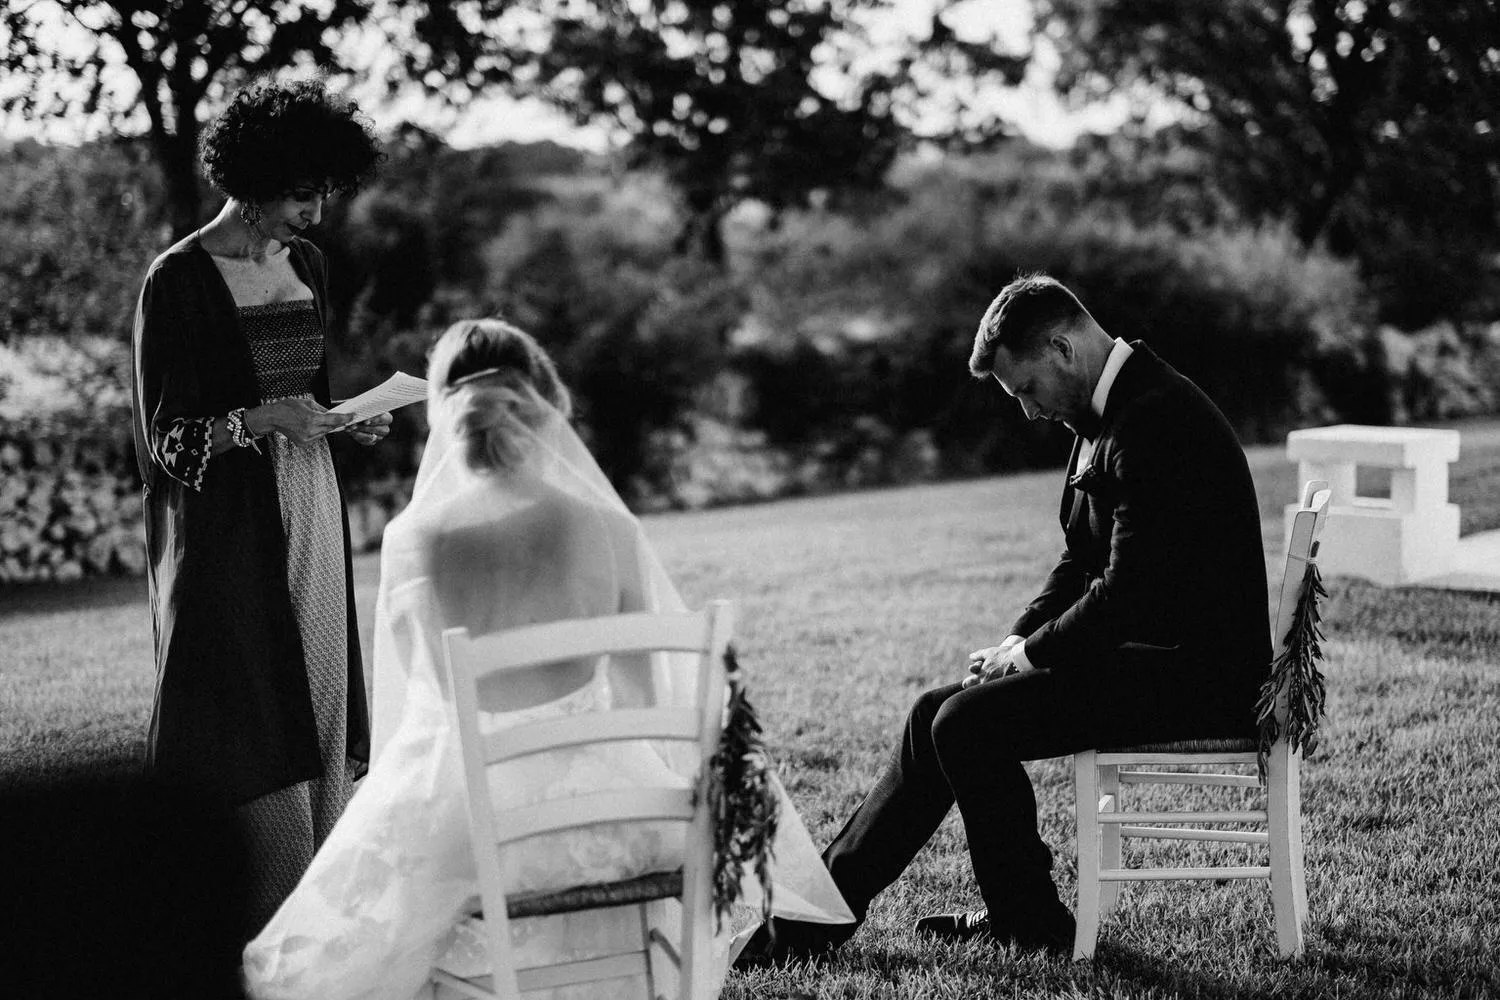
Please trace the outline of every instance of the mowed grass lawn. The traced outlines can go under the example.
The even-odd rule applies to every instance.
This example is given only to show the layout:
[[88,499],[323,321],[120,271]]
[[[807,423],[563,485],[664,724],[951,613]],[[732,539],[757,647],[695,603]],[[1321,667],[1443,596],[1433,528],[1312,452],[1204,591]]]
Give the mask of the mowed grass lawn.
[[[1324,609],[1330,712],[1322,744],[1303,776],[1310,923],[1306,955],[1290,964],[1276,959],[1268,889],[1255,883],[1126,885],[1118,911],[1103,924],[1097,960],[1091,965],[1016,953],[984,943],[944,948],[916,938],[908,928],[916,913],[979,905],[956,812],[903,878],[876,902],[866,926],[830,963],[730,976],[725,998],[1236,997],[1444,997],[1500,995],[1500,835],[1493,802],[1500,783],[1500,601],[1485,596],[1377,588],[1358,581],[1333,579]],[[1056,514],[1060,474],[1051,472],[649,518],[646,525],[689,603],[727,596],[740,605],[739,648],[786,785],[818,844],[832,837],[882,767],[910,702],[924,689],[962,674],[967,652],[996,640],[1039,585],[1061,546]],[[0,787],[139,751],[154,683],[149,622],[140,581],[0,591]],[[1464,505],[1464,532],[1500,528],[1500,424],[1464,425],[1463,455],[1452,476],[1452,499]],[[1071,903],[1075,872],[1070,760],[1032,764],[1043,826],[1064,900]],[[1296,496],[1295,472],[1276,447],[1251,450],[1272,576],[1280,575],[1281,507]],[[356,569],[367,644],[378,559],[364,556]],[[1246,847],[1169,848],[1214,861],[1237,860]]]

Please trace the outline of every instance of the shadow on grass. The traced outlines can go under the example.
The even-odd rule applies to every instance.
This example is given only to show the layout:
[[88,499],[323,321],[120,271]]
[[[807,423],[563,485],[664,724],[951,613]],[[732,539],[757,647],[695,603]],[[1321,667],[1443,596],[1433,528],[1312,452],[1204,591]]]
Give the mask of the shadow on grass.
[[[922,980],[932,972],[935,960],[931,951],[920,952],[900,947],[888,949],[874,943],[857,941],[846,944],[830,955],[806,961],[801,960],[754,970],[732,972],[721,996],[734,1000],[822,1000],[831,995],[856,995],[847,991],[828,993],[826,986],[853,977],[874,981],[892,988]],[[975,953],[965,945],[947,948],[937,947],[939,964],[948,960],[971,965],[992,955],[999,961],[1004,954],[998,948]]]
[[1093,995],[1134,995],[1139,994],[1199,998],[1203,1000],[1236,1000],[1265,997],[1267,984],[1258,976],[1250,980],[1237,980],[1224,974],[1198,969],[1185,969],[1169,957],[1119,944],[1100,942],[1092,966],[1076,965],[1074,975],[1081,979],[1093,978]]
[[1471,934],[1471,941],[1461,943],[1449,941],[1414,954],[1410,937],[1388,931],[1363,929],[1329,933],[1304,960],[1319,978],[1357,979],[1360,983],[1401,993],[1448,997],[1493,996],[1500,992],[1500,971],[1497,966],[1493,928]]
[[102,610],[136,604],[145,605],[148,596],[146,577],[94,577],[71,583],[37,583],[0,586],[0,620],[8,617],[69,611]]
[[44,787],[79,780],[142,775],[145,761],[145,733],[140,727],[116,728],[100,726],[85,730],[43,729],[11,743],[0,758],[0,795],[29,787]]
[[[1333,942],[1310,933],[1306,952],[1296,960],[1282,961],[1270,958],[1246,975],[1235,970],[1212,971],[1201,968],[1183,968],[1174,957],[1115,943],[1101,942],[1092,968],[1092,995],[1161,995],[1209,1000],[1248,1000],[1267,996],[1319,998],[1339,995],[1356,985],[1360,995],[1375,996],[1469,997],[1493,995],[1500,986],[1500,977],[1495,970],[1493,949],[1477,938],[1472,945],[1428,951],[1418,957],[1411,954],[1412,941],[1388,934],[1362,931]],[[1088,967],[1080,965],[1075,972],[1081,980]]]
[[154,779],[130,759],[115,759],[32,778],[0,792],[0,858],[0,898],[16,920],[9,922],[0,952],[0,979],[7,995],[23,1000],[69,1000],[107,996],[113,1000],[241,1000],[238,973],[248,869],[244,849],[226,803]]

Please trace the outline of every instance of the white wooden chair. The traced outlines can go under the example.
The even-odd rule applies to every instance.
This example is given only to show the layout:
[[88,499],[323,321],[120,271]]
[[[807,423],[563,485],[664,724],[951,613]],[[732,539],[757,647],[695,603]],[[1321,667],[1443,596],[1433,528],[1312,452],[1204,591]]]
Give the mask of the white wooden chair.
[[[705,806],[708,762],[718,746],[725,692],[723,657],[733,629],[733,608],[728,602],[713,602],[697,613],[642,613],[553,622],[472,639],[463,628],[444,632],[444,656],[454,695],[469,801],[469,816],[482,899],[482,936],[493,974],[468,980],[438,968],[431,973],[437,997],[517,999],[525,994],[562,985],[644,976],[652,997],[707,1000],[712,924],[713,820]],[[485,678],[525,667],[608,654],[659,652],[697,653],[700,657],[695,705],[620,709],[543,720],[480,736],[478,686]],[[502,881],[499,851],[507,844],[540,834],[610,823],[651,820],[687,824],[682,869],[613,883],[579,886],[551,892],[507,893]],[[642,788],[586,794],[495,813],[486,777],[489,767],[549,749],[642,739],[695,743],[700,761],[696,787]],[[517,969],[513,965],[509,920],[626,905],[638,907],[640,931],[639,943],[628,951],[548,966]],[[674,898],[680,902],[680,925],[672,929],[671,908],[660,903]]]
[[[1287,958],[1301,953],[1306,910],[1300,804],[1299,754],[1292,751],[1285,737],[1286,706],[1284,700],[1276,707],[1283,734],[1270,748],[1263,809],[1127,812],[1120,802],[1123,786],[1176,785],[1257,788],[1257,742],[1254,738],[1197,740],[1088,751],[1074,755],[1078,850],[1078,893],[1074,961],[1093,957],[1100,918],[1112,912],[1122,881],[1264,879],[1270,880],[1279,952]],[[1326,482],[1307,483],[1291,531],[1273,634],[1276,655],[1285,648],[1309,562],[1316,559],[1318,536],[1325,522],[1329,493]],[[1124,868],[1121,841],[1128,838],[1225,842],[1268,846],[1269,864],[1256,866]],[[1125,769],[1142,765],[1174,767],[1184,765],[1249,765],[1250,773]],[[1254,823],[1264,827],[1258,831],[1241,829]],[[1209,829],[1179,824],[1210,824]]]

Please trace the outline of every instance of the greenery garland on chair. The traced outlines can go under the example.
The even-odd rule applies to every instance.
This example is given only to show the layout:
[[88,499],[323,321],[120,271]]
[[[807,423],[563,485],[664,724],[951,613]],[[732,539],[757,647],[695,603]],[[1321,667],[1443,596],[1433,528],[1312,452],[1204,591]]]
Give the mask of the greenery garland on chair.
[[779,818],[779,804],[771,778],[771,770],[757,716],[745,693],[734,648],[730,646],[723,655],[728,691],[727,718],[712,760],[707,803],[714,819],[714,908],[719,928],[741,896],[742,873],[753,869],[762,887],[762,919],[769,922],[772,902],[772,881],[770,867],[773,842]]
[[1266,781],[1270,748],[1282,734],[1275,712],[1279,697],[1285,691],[1287,708],[1285,736],[1294,751],[1307,755],[1317,749],[1317,729],[1324,714],[1326,693],[1323,675],[1317,664],[1322,659],[1319,599],[1327,596],[1315,559],[1308,559],[1302,592],[1294,612],[1284,651],[1273,662],[1270,675],[1261,688],[1256,708],[1259,727],[1258,765],[1261,784]]

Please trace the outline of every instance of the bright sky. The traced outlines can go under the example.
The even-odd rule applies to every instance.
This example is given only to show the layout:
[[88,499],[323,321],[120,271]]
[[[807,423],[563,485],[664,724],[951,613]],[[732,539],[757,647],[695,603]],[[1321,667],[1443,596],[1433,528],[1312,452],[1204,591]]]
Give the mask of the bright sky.
[[[610,136],[600,128],[580,128],[540,101],[518,102],[499,94],[476,101],[462,111],[440,109],[433,101],[412,97],[386,103],[376,84],[357,89],[355,94],[378,122],[391,123],[405,119],[420,121],[460,148],[510,141],[532,141],[545,138],[598,150],[608,148]],[[1076,110],[1066,109],[1049,87],[1054,62],[1047,51],[1039,51],[1022,86],[996,95],[995,104],[1005,119],[1036,142],[1065,147],[1084,129],[1108,130],[1118,126],[1127,114],[1122,102]],[[1019,53],[1027,48],[1031,17],[1030,0],[968,0],[956,9],[949,23],[963,37],[981,41],[996,33],[1004,47]],[[937,0],[894,0],[893,9],[868,25],[877,51],[904,35],[925,34]],[[0,138],[42,134],[56,141],[77,141],[84,137],[78,123],[55,123],[41,131],[28,123],[0,118]]]

